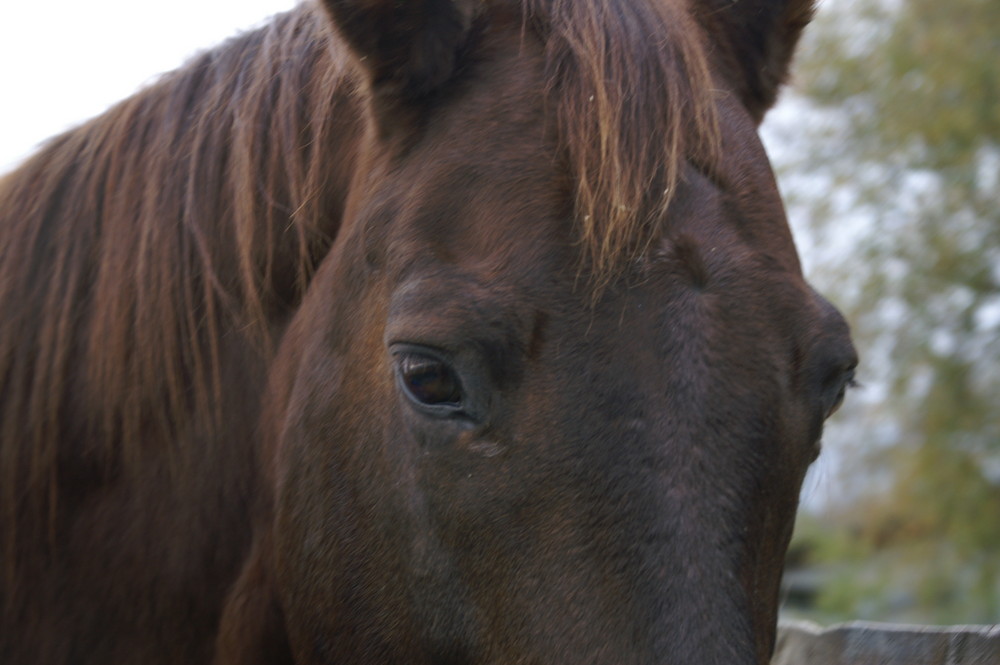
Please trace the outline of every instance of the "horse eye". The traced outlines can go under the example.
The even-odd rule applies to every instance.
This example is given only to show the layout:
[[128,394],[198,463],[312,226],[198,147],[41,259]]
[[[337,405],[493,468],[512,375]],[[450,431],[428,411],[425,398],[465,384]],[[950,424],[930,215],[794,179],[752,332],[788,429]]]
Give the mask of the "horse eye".
[[838,411],[844,400],[847,388],[846,384],[840,388],[826,414],[826,418],[828,418]]
[[414,353],[402,353],[397,355],[397,369],[401,383],[411,399],[420,404],[431,406],[445,406],[456,407],[460,405],[462,400],[461,386],[453,370],[443,361],[433,357]]
[[834,398],[827,408],[825,416],[827,419],[834,414],[840,407],[844,400],[847,390],[859,386],[855,379],[855,373],[852,368],[843,379],[838,391],[835,395]]

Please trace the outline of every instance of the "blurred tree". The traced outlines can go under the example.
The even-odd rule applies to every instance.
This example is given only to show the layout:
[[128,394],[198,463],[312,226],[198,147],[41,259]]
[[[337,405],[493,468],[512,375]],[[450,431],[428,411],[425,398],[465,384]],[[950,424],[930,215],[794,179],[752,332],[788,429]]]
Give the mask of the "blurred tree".
[[[869,384],[843,426],[834,426],[826,441],[854,436],[853,453],[866,452],[848,467],[843,500],[830,507],[850,529],[851,544],[826,543],[828,558],[845,556],[868,562],[873,578],[856,577],[849,593],[841,584],[823,595],[829,608],[849,616],[878,618],[898,605],[917,608],[905,618],[928,621],[1000,622],[1000,3],[996,0],[902,0],[824,5],[798,63],[796,85],[825,125],[804,130],[798,121],[797,155],[777,160],[794,222],[808,217],[814,253],[812,277],[849,314],[862,355],[863,383]],[[880,564],[886,551],[906,558]]]

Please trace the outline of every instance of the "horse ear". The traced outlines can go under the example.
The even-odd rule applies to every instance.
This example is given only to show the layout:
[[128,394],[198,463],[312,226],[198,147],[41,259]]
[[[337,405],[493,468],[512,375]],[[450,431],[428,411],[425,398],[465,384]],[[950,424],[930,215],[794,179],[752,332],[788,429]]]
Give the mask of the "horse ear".
[[481,0],[321,0],[337,29],[367,69],[374,89],[411,98],[420,97],[438,88],[450,79],[456,68],[461,50],[465,45]]
[[710,38],[717,36],[727,71],[731,74],[741,100],[759,124],[768,109],[774,104],[781,85],[786,81],[792,56],[802,31],[814,15],[815,0],[703,0],[695,5]]

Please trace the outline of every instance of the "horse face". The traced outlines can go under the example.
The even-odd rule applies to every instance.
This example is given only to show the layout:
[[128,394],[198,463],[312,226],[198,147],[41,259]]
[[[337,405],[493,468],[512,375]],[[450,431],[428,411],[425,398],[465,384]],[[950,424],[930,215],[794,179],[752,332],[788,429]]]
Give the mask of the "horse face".
[[599,290],[587,282],[572,212],[572,177],[559,159],[551,118],[539,92],[544,86],[542,47],[512,29],[484,35],[474,69],[428,103],[382,107],[372,156],[356,182],[342,236],[317,275],[286,340],[278,382],[283,393],[277,454],[276,556],[279,596],[292,649],[299,662],[517,663],[766,663],[772,649],[779,578],[803,475],[815,456],[824,418],[837,407],[856,361],[842,317],[804,283],[770,171],[746,106],[729,104],[721,117],[724,143],[734,154],[711,176],[685,162],[672,204],[655,241]]

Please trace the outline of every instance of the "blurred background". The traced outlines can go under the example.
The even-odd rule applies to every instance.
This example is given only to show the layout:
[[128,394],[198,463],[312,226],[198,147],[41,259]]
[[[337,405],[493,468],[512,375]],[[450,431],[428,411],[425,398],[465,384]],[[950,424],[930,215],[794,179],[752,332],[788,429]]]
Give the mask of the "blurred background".
[[[803,43],[791,85],[761,129],[778,175],[808,277],[849,316],[862,357],[858,388],[826,428],[823,455],[808,476],[786,576],[784,614],[825,623],[853,619],[931,623],[1000,623],[1000,2],[989,0],[825,0]],[[41,141],[90,117],[199,51],[294,5],[296,0],[183,0],[152,6],[132,0],[52,1],[44,3],[7,3],[0,22],[0,173],[11,169]]]
[[826,428],[823,457],[808,479],[786,574],[785,613],[822,622],[856,619],[933,623],[1000,623],[1000,3],[995,0],[827,0],[803,41],[791,87],[762,129],[777,171],[806,272],[816,287],[843,309],[851,322],[862,360],[858,375],[860,386]]

